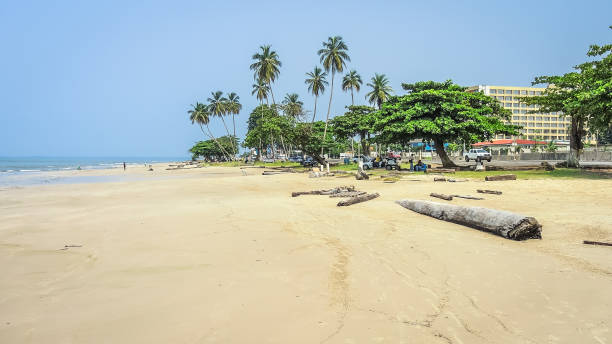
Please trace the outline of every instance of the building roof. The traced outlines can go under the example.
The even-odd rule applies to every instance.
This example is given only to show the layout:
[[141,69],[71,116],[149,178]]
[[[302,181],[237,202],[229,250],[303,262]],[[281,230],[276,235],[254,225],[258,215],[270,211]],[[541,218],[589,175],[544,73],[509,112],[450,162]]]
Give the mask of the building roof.
[[517,145],[522,145],[547,144],[547,142],[545,141],[526,140],[520,139],[515,140],[509,139],[502,139],[498,140],[494,140],[485,142],[480,142],[472,144],[472,146],[486,146],[507,145],[512,145],[515,141]]

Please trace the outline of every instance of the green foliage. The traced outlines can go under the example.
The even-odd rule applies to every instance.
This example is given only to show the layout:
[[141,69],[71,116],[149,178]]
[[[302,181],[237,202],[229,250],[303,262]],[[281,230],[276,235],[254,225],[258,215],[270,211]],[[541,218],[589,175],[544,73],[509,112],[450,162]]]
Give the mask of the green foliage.
[[276,106],[269,106],[264,104],[256,107],[250,114],[248,122],[248,131],[245,139],[243,143],[243,147],[254,148],[258,147],[262,143],[264,146],[271,145],[274,137],[279,138],[282,134],[283,136],[290,133],[290,128],[293,126],[291,118],[279,115]]
[[331,120],[332,130],[337,138],[342,139],[352,139],[354,136],[359,135],[361,140],[363,154],[368,154],[366,136],[371,130],[374,120],[373,113],[376,109],[366,106],[348,106],[348,111],[343,115],[337,116]]
[[357,72],[356,70],[351,70],[350,72],[343,77],[342,84],[342,90],[345,91],[351,90],[351,101],[352,101],[351,105],[355,105],[354,104],[353,90],[359,92],[362,84],[363,83],[361,77]]
[[289,117],[296,119],[298,119],[304,115],[303,102],[299,100],[299,95],[295,93],[287,94],[282,102],[281,106],[284,114]]
[[509,121],[511,113],[502,107],[498,101],[479,92],[466,92],[465,88],[448,81],[441,83],[431,81],[412,84],[403,84],[402,87],[410,93],[406,95],[392,97],[382,105],[382,109],[375,113],[375,122],[372,130],[378,133],[377,139],[381,142],[406,144],[412,139],[420,138],[427,142],[433,142],[438,153],[445,167],[454,165],[446,155],[443,144],[447,142],[457,142],[461,141],[467,143],[489,140],[497,134],[516,135],[519,127],[507,124],[502,121]]
[[343,72],[346,62],[350,62],[350,58],[348,54],[348,47],[340,36],[328,37],[327,42],[323,42],[323,48],[318,51],[318,55],[320,56],[320,61],[327,72],[331,71],[333,75],[337,72]]
[[553,153],[557,151],[558,148],[552,140],[546,145],[546,151],[549,152]]
[[366,98],[370,104],[376,104],[380,110],[382,104],[390,98],[393,90],[389,85],[389,81],[385,75],[386,74],[378,74],[376,73],[374,77],[371,78],[371,82],[366,85],[372,88],[370,92],[366,94]]
[[260,52],[254,54],[251,59],[255,61],[250,65],[250,69],[254,71],[254,79],[262,83],[269,85],[274,82],[280,73],[280,68],[282,65],[276,52],[272,50],[270,45],[260,46]]
[[232,136],[224,136],[217,139],[217,143],[213,140],[200,141],[195,144],[189,151],[192,155],[193,160],[200,158],[202,158],[208,161],[218,161],[226,159],[224,152],[220,146],[227,151],[233,149],[233,147],[237,145],[238,139]]

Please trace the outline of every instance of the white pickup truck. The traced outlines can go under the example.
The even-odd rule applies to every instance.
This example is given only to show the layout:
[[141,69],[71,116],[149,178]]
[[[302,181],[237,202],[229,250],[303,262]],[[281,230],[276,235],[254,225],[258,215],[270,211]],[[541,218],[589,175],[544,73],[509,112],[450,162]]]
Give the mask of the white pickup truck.
[[466,153],[464,155],[465,161],[468,162],[471,160],[479,161],[486,160],[490,162],[492,157],[490,153],[483,149],[471,149]]

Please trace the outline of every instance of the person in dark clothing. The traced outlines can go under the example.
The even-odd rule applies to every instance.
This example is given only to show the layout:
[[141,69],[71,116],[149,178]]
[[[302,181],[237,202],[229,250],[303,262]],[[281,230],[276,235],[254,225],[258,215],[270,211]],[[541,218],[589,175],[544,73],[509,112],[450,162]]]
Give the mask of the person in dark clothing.
[[123,166],[125,172],[126,169],[126,162],[123,162]]

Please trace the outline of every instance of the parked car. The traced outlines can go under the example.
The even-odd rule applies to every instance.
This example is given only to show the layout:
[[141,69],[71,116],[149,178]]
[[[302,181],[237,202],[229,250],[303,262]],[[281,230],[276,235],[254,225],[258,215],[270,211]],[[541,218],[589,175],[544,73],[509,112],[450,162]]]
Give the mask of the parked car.
[[401,159],[401,155],[397,153],[393,152],[388,152],[388,157],[390,158]]
[[302,163],[304,161],[303,157],[299,156],[294,156],[289,158],[289,161],[293,162]]
[[368,158],[363,160],[363,168],[364,170],[373,169],[374,167],[374,161],[370,158]]
[[474,160],[479,162],[483,160],[487,160],[489,162],[491,161],[492,157],[490,153],[483,149],[471,149],[466,153],[464,155],[465,161],[468,162],[471,160]]
[[363,161],[367,161],[371,160],[371,157],[363,155],[358,155],[360,156],[357,156],[352,159],[353,163],[356,163],[360,160],[358,159],[363,159]]
[[385,166],[386,170],[393,170],[391,169],[401,170],[401,167],[396,158],[390,157],[386,159],[386,161]]
[[311,157],[307,157],[301,162],[302,166],[307,167],[313,167],[319,165],[319,163]]

